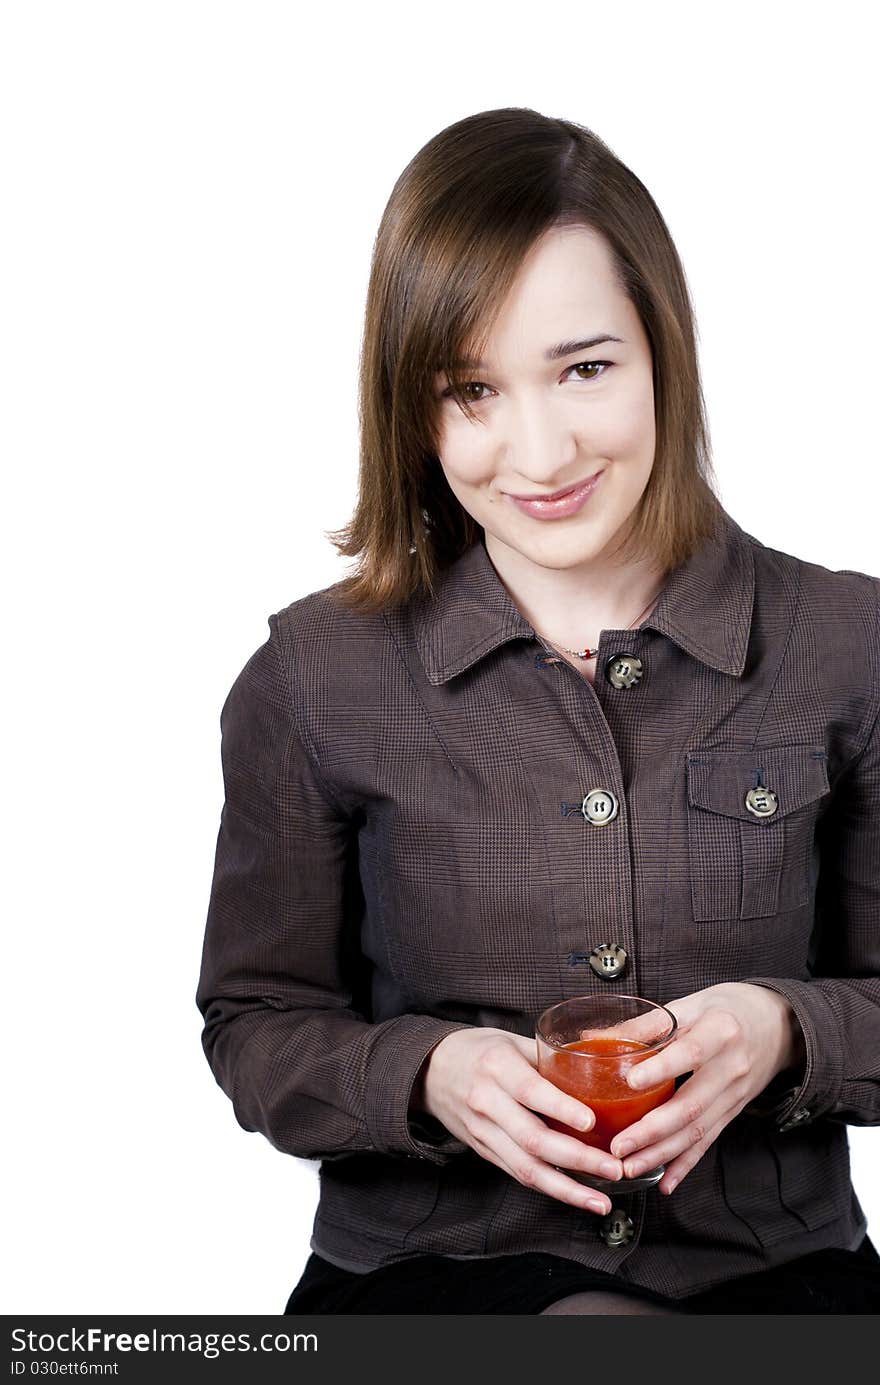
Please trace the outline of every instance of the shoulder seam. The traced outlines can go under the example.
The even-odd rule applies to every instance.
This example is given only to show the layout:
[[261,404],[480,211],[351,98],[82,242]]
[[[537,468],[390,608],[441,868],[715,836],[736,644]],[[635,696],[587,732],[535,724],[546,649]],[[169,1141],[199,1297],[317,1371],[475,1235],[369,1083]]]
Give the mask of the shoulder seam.
[[342,818],[348,819],[352,814],[342,803],[332,788],[318,758],[313,740],[302,713],[303,700],[300,692],[294,688],[292,677],[281,654],[282,639],[280,612],[269,614],[270,640],[288,696],[294,729],[313,770],[315,777],[330,807]]

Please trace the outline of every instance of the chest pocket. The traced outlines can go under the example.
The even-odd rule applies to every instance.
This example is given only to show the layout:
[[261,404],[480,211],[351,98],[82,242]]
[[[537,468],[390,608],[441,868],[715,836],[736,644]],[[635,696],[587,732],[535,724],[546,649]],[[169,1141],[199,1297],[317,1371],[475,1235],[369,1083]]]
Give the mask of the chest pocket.
[[769,916],[808,905],[815,889],[815,830],[829,787],[825,749],[820,746],[806,744],[747,750],[696,751],[687,753],[688,835],[692,901],[695,920],[751,919]]

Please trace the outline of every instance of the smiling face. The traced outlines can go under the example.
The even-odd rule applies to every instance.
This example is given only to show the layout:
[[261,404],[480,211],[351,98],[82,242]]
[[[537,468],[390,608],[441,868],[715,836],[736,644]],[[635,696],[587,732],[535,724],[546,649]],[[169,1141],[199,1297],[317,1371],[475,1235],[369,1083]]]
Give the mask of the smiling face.
[[[447,483],[463,507],[485,531],[487,551],[524,575],[530,566],[588,573],[606,567],[606,554],[630,519],[649,479],[655,455],[655,421],[651,347],[637,311],[617,280],[609,247],[602,236],[588,227],[553,227],[532,247],[496,320],[481,362],[469,367],[465,395],[479,421],[469,420],[450,393],[441,399],[437,452]],[[583,505],[525,511],[510,496],[547,497],[601,472],[605,474]],[[433,382],[438,396],[444,396],[450,381],[440,373]]]

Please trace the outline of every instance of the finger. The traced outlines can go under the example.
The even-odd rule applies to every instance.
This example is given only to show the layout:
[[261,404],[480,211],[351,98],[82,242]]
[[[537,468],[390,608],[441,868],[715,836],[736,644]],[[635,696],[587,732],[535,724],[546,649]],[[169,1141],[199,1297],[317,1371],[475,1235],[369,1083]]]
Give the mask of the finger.
[[699,1161],[702,1156],[712,1143],[717,1139],[728,1122],[722,1119],[708,1134],[703,1149],[696,1145],[685,1151],[671,1162],[667,1164],[666,1170],[660,1182],[657,1186],[661,1192],[668,1195],[682,1182],[684,1178]]
[[513,1049],[493,1059],[495,1066],[489,1073],[495,1080],[488,1085],[484,1097],[484,1104],[492,1099],[493,1091],[503,1091],[521,1106],[551,1117],[575,1129],[586,1131],[591,1130],[595,1124],[595,1114],[585,1102],[565,1092],[534,1069],[519,1062]]
[[666,1034],[670,1026],[669,1018],[662,1010],[652,1011],[628,1017],[616,1023],[599,1028],[583,1029],[580,1033],[581,1038],[601,1037],[605,1038],[612,1037],[650,1045],[657,1041],[661,1034]]
[[662,1163],[667,1165],[678,1156],[693,1154],[693,1163],[697,1161],[716,1135],[733,1117],[741,1107],[741,1102],[736,1102],[731,1106],[728,1094],[724,1094],[703,1113],[667,1138],[641,1147],[632,1155],[624,1158],[624,1172],[626,1177],[636,1177]]
[[530,1154],[502,1127],[487,1117],[477,1117],[475,1123],[478,1133],[473,1145],[478,1151],[507,1172],[524,1186],[533,1188],[568,1204],[604,1215],[611,1211],[611,1201],[605,1194],[585,1186],[545,1161]]
[[704,1119],[709,1109],[722,1099],[729,1102],[734,1097],[733,1084],[724,1080],[720,1093],[718,1075],[708,1067],[695,1074],[666,1101],[655,1107],[638,1120],[615,1135],[611,1142],[611,1152],[617,1157],[625,1157],[676,1134],[690,1123]]
[[539,1116],[499,1089],[487,1113],[528,1154],[541,1159],[555,1166],[561,1166],[605,1178],[618,1179],[622,1173],[621,1162],[603,1150],[564,1132],[554,1130]]
[[661,1052],[633,1064],[627,1075],[628,1085],[635,1090],[644,1090],[689,1072],[695,1072],[740,1034],[740,1027],[735,1018],[726,1011],[714,1010],[701,1017],[688,1032],[678,1037]]

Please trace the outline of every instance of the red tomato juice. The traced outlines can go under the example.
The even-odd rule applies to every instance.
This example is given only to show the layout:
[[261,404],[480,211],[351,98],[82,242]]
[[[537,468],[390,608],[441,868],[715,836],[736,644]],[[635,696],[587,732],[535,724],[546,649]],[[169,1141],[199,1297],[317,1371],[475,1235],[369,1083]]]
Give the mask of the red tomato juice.
[[[610,1152],[610,1144],[615,1135],[670,1098],[675,1092],[675,1079],[668,1079],[647,1089],[635,1091],[627,1085],[626,1076],[631,1067],[656,1052],[636,1041],[598,1036],[566,1043],[561,1050],[542,1046],[538,1071],[556,1086],[589,1105],[595,1115],[595,1125],[588,1131],[577,1130],[547,1115],[541,1116],[552,1128],[573,1136],[588,1145]],[[596,1054],[599,1060],[595,1062],[567,1054]],[[616,1055],[628,1060],[617,1063],[608,1060]]]

